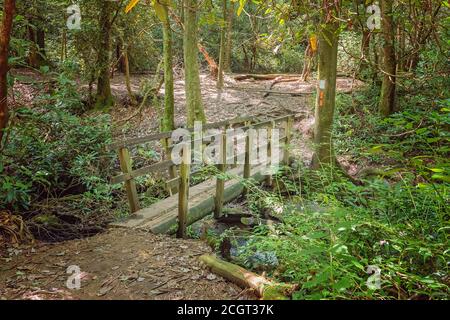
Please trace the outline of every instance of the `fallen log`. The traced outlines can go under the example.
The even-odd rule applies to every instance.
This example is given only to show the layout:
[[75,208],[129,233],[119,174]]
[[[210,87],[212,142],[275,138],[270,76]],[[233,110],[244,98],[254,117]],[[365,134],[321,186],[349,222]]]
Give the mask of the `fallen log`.
[[242,75],[238,75],[233,78],[237,81],[241,81],[250,79],[257,80],[263,80],[261,81],[268,80],[273,80],[280,77],[285,78],[292,77],[296,78],[300,78],[300,75],[290,74],[244,74]]
[[238,90],[241,91],[249,91],[257,93],[275,94],[286,95],[298,96],[305,95],[309,95],[314,93],[316,92],[302,92],[290,91],[270,90],[253,88],[249,88],[232,86],[229,86],[224,89]]
[[294,82],[298,81],[298,79],[293,77],[284,78],[282,77],[278,77],[267,86],[266,90],[268,90],[269,91],[265,93],[263,97],[265,98],[269,96],[270,94],[270,92],[276,84],[288,82]]
[[296,285],[275,282],[247,270],[239,266],[222,260],[210,255],[202,255],[200,259],[204,264],[210,268],[212,272],[217,274],[236,284],[242,288],[252,288],[259,297],[265,300],[288,300],[296,289]]

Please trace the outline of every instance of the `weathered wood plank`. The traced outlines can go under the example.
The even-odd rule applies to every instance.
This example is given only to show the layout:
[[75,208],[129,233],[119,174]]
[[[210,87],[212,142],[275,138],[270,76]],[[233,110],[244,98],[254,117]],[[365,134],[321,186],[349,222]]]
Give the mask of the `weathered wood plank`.
[[[178,195],[174,195],[139,211],[134,215],[124,221],[113,222],[110,226],[130,228],[140,228],[151,231],[155,233],[176,233],[178,222]],[[215,193],[216,179],[211,179],[190,188],[189,207],[189,211],[187,221],[188,225],[202,218],[206,215],[214,211],[215,202],[214,199]],[[242,193],[243,187],[240,179],[232,179],[225,182],[224,203],[230,202]],[[263,177],[261,173],[263,166],[259,166],[252,169],[253,174],[251,177],[257,181],[262,181]],[[232,176],[242,176],[243,166],[233,169],[228,172]]]
[[111,184],[115,184],[132,180],[136,178],[153,172],[157,172],[162,170],[167,169],[174,165],[172,161],[173,160],[166,160],[161,162],[143,167],[139,169],[124,173],[120,175],[116,176],[111,179]]
[[[224,179],[216,178],[216,186],[215,205],[214,216],[217,220],[221,216],[224,202],[224,195],[225,181]],[[219,158],[219,163],[217,167],[218,171],[222,173],[226,173],[227,151],[227,145],[226,134],[224,133],[221,137],[221,145],[222,147],[220,151]]]
[[290,165],[290,147],[292,131],[293,123],[293,117],[288,117],[285,124],[285,138],[284,136],[285,142],[284,155],[283,159],[283,163],[286,165]]
[[[138,211],[140,208],[135,181],[130,179],[125,182],[125,186],[130,207],[130,211],[133,213]],[[125,175],[132,172],[132,164],[130,154],[128,149],[124,148],[119,149],[119,158],[121,169]]]
[[[114,142],[108,146],[108,150],[115,150],[126,147],[131,147],[137,145],[159,140],[171,138],[173,130],[168,132],[165,132],[139,137],[129,139],[121,141]],[[251,117],[242,117],[234,119],[228,120],[212,123],[202,125],[204,130],[210,129],[220,128],[227,125],[233,125],[243,123],[249,120]],[[188,131],[193,132],[195,128],[187,128]]]

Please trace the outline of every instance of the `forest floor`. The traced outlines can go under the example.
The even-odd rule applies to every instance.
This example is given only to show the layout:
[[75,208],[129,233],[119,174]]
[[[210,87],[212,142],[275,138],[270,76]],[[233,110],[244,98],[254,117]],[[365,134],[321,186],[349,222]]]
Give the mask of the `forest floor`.
[[[88,238],[52,244],[38,243],[32,246],[8,249],[7,256],[2,258],[0,270],[0,299],[166,299],[225,299],[250,299],[254,298],[251,294],[209,272],[201,266],[198,257],[211,251],[207,244],[196,240],[180,240],[165,236],[151,234],[136,230],[111,229],[104,233]],[[68,290],[67,283],[71,274],[66,273],[69,266],[79,266],[81,273],[81,290]]]
[[[295,114],[294,135],[292,145],[296,147],[292,150],[294,157],[308,163],[312,157],[311,139],[313,131],[314,119],[314,99],[317,81],[311,80],[307,82],[299,81],[277,83],[271,87],[273,80],[257,80],[249,79],[241,81],[234,80],[240,74],[225,75],[225,85],[221,94],[216,87],[216,81],[208,74],[203,73],[201,77],[202,95],[207,121],[211,123],[239,117],[257,117],[263,119],[291,114]],[[121,102],[112,112],[114,130],[113,135],[117,140],[156,133],[159,129],[159,119],[158,110],[154,107],[143,109],[139,113],[130,110],[130,105]],[[183,76],[177,76],[174,84],[175,106],[175,127],[181,127],[186,121],[184,81]],[[125,84],[125,78],[120,75],[112,79],[111,87],[114,94],[119,101],[126,101],[128,96]],[[364,83],[351,78],[341,77],[337,79],[337,92],[348,92],[360,88]],[[132,91],[138,93],[141,81],[149,76],[142,75],[131,78]],[[270,87],[270,91],[284,92],[282,94],[267,94],[263,92]],[[159,93],[164,94],[164,86]],[[133,112],[135,116],[129,119]],[[290,92],[294,94],[286,94]],[[125,123],[124,119],[128,119]]]
[[[238,287],[211,273],[201,266],[198,260],[199,255],[212,252],[208,245],[198,240],[179,240],[171,237],[151,234],[136,230],[111,229],[103,233],[89,238],[50,244],[38,242],[32,245],[10,248],[0,256],[0,299],[255,299],[251,293]],[[219,94],[212,79],[207,75],[201,75],[203,99],[208,122],[214,122],[242,116],[268,117],[294,113],[296,117],[294,143],[297,147],[293,154],[307,162],[311,158],[310,137],[314,121],[313,108],[313,94],[316,85],[315,80],[307,83],[297,82],[279,83],[270,90],[295,91],[299,95],[281,94],[272,94],[266,97],[263,92],[257,91],[266,89],[271,81],[236,81],[231,77],[226,77],[226,85],[240,88],[226,88]],[[136,108],[118,104],[112,111],[113,122],[115,126],[114,135],[116,139],[158,132],[158,111],[149,107],[136,114]],[[185,122],[184,101],[184,81],[179,76],[175,83],[176,124],[180,125]],[[66,273],[69,266],[79,266],[81,273],[81,290],[69,290],[65,284],[71,275]],[[127,95],[123,76],[116,76],[112,81],[112,90],[119,101]],[[338,80],[338,91],[349,91],[354,85],[352,79],[343,78]],[[18,87],[31,102],[33,93],[26,84]],[[132,79],[133,90],[138,91],[140,82],[145,76],[137,76]],[[124,123],[120,124],[120,119],[125,119],[135,112],[135,117]]]

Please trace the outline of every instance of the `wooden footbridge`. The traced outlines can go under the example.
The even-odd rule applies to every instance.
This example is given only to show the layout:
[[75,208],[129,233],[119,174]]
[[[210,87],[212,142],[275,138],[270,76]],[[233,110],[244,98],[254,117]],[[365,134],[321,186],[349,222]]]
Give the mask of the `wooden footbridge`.
[[[131,215],[123,221],[111,223],[115,227],[138,228],[148,230],[154,233],[176,233],[180,237],[186,237],[186,227],[213,212],[215,217],[219,218],[222,214],[223,205],[248,192],[244,182],[252,179],[257,182],[267,181],[271,184],[271,176],[262,171],[273,162],[274,147],[280,148],[278,154],[282,154],[282,162],[289,163],[289,149],[294,115],[287,115],[281,117],[259,121],[251,118],[241,118],[203,125],[203,131],[214,129],[219,130],[219,134],[195,140],[195,135],[191,142],[182,144],[181,163],[177,164],[171,158],[172,151],[178,144],[172,141],[173,131],[156,134],[113,143],[110,148],[118,151],[121,173],[111,179],[111,184],[124,183],[130,207]],[[220,139],[219,164],[216,165],[220,177],[213,178],[196,185],[191,185],[190,178],[201,171],[191,171],[192,154],[191,149],[200,142],[202,150],[215,141]],[[141,176],[168,171],[166,185],[170,196],[146,208],[141,208],[138,198],[135,179]],[[161,141],[164,151],[161,162],[134,169],[130,149],[153,141]],[[267,143],[261,145],[255,142],[251,129],[267,129]],[[267,156],[264,162],[256,164],[252,161],[252,153],[266,151]],[[227,158],[230,154],[227,149],[230,145],[235,146],[235,142],[244,146],[245,151],[239,153],[235,148],[231,158]],[[238,129],[245,134],[232,141],[226,141],[231,138],[227,133],[231,129]],[[194,128],[185,130],[193,132]]]

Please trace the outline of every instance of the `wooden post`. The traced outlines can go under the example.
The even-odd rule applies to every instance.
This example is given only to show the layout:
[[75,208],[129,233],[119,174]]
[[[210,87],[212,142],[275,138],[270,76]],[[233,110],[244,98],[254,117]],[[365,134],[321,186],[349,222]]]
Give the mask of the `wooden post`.
[[291,140],[292,128],[293,124],[293,120],[292,116],[289,116],[286,121],[285,126],[285,133],[286,137],[285,142],[284,159],[283,160],[284,164],[289,166],[290,165],[290,161],[289,159],[290,155],[289,151]]
[[269,172],[269,173],[266,179],[268,186],[272,186],[273,184],[273,179],[271,174],[270,173],[272,161],[272,132],[275,127],[275,123],[273,120],[271,123],[271,127],[268,128],[267,141],[267,162],[266,166]]
[[191,155],[191,149],[190,142],[184,144],[183,149],[182,162],[180,166],[180,177],[178,195],[179,193],[178,210],[178,225],[177,238],[186,238],[187,218],[188,213],[189,209],[188,205],[189,193],[190,169]]
[[[246,133],[245,154],[245,160],[243,176],[244,179],[249,179],[251,176],[251,151],[253,140],[250,133],[251,127],[249,127]],[[244,187],[243,194],[244,195],[246,195],[248,191],[248,188]]]
[[[216,190],[215,205],[214,216],[217,220],[221,216],[223,207],[224,200],[225,180],[218,177],[216,179]],[[221,173],[226,173],[227,151],[227,147],[226,130],[221,137],[221,145],[219,157],[219,163],[217,167]]]
[[[166,159],[168,160],[172,160],[171,153],[171,151],[169,147],[170,146],[172,142],[170,138],[166,138],[165,141],[165,145]],[[170,180],[171,180],[177,177],[176,167],[177,166],[173,165],[168,168]],[[175,185],[172,189],[170,186],[168,186],[168,190],[171,196],[173,195],[173,194],[178,192],[178,189]]]
[[[136,187],[134,179],[130,179],[125,182],[125,186],[130,207],[131,213],[137,212],[140,208]],[[132,172],[132,164],[130,154],[128,148],[120,148],[119,151],[119,157],[120,165],[121,169],[124,174],[128,174]]]

